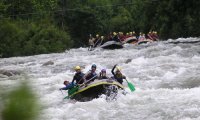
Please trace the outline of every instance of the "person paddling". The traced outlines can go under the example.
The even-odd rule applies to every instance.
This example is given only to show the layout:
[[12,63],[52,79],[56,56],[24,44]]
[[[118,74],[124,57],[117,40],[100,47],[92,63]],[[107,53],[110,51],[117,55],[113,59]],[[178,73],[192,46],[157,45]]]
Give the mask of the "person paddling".
[[85,74],[81,71],[81,67],[80,66],[76,66],[74,69],[76,72],[73,78],[72,82],[73,84],[76,80],[76,84],[81,84],[85,81],[84,80],[83,78]]
[[97,77],[96,69],[96,65],[94,63],[91,67],[91,70],[87,71],[89,72],[85,74],[83,78],[86,82],[87,83],[94,81]]
[[[118,65],[117,67],[117,63],[116,66],[115,64],[111,71],[112,75],[113,73],[113,78],[121,84],[123,83],[123,79],[126,79],[126,77],[121,73],[121,69]],[[116,67],[116,71],[115,69]],[[114,71],[115,71],[115,72],[114,73]]]
[[94,46],[94,42],[95,40],[90,33],[89,40],[89,44],[88,51],[89,51],[93,50]]
[[66,81],[65,80],[63,84],[66,86],[59,89],[60,90],[68,90],[74,87],[76,85],[72,82]]
[[98,80],[99,78],[100,80],[103,79],[109,79],[109,78],[106,74],[106,69],[102,69],[100,73],[99,74]]

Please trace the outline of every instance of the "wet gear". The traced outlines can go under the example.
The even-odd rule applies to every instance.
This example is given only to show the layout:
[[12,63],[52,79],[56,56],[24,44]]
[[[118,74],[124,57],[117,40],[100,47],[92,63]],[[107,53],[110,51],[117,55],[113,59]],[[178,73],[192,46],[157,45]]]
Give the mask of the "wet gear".
[[62,90],[67,90],[72,88],[76,85],[72,82],[68,84],[64,87],[62,88],[59,89]]
[[111,73],[112,71],[113,77],[113,78],[117,80],[118,82],[122,84],[123,83],[123,79],[127,79],[126,78],[121,72],[114,72],[114,71],[116,67],[116,65],[115,65],[112,70]]
[[82,68],[80,66],[76,66],[74,69],[75,70],[80,70]]
[[105,72],[100,72],[99,74],[99,78],[97,79],[109,79],[109,77],[107,77]]
[[75,80],[76,82],[76,84],[82,84],[84,82],[83,77],[84,77],[84,73],[80,72],[77,72],[74,76],[72,82],[73,84]]
[[87,82],[87,80],[94,81],[97,77],[97,73],[94,71],[90,70],[84,77],[84,80],[85,78]]
[[94,64],[90,67],[92,68],[96,68],[96,65]]

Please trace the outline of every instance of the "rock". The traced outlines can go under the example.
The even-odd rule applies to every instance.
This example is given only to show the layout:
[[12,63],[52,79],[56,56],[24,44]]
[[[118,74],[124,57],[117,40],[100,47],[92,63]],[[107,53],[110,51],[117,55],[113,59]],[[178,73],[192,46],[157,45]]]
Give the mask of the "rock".
[[1,74],[5,75],[9,77],[10,76],[16,75],[20,75],[22,73],[20,71],[12,70],[0,70],[0,74]]
[[125,62],[126,64],[132,61],[132,59],[127,59]]
[[41,66],[45,66],[52,65],[55,63],[51,61],[49,61],[45,63]]

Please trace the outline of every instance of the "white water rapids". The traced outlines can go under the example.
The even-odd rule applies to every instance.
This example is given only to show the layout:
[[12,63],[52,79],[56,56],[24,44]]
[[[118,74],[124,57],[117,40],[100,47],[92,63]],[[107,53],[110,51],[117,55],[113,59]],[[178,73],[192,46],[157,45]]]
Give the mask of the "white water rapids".
[[[173,40],[169,40],[166,42],[161,42],[136,46],[132,45],[125,45],[125,48],[116,50],[110,50],[96,49],[93,51],[87,51],[87,48],[72,49],[63,53],[47,54],[25,57],[17,57],[0,59],[0,69],[7,70],[14,70],[21,71],[26,74],[26,78],[28,78],[33,89],[36,93],[42,105],[40,117],[41,120],[200,120],[200,43],[182,43],[176,44],[168,43]],[[79,65],[83,68],[83,72],[87,72],[93,63],[97,65],[98,72],[103,68],[107,68],[107,74],[111,75],[110,71],[115,64],[117,64],[122,67],[122,72],[126,75],[127,79],[135,85],[136,91],[131,93],[127,87],[126,81],[123,83],[129,93],[126,95],[119,94],[116,101],[106,101],[103,97],[87,102],[72,102],[69,100],[63,100],[63,96],[59,89],[63,84],[63,80],[71,80],[74,74],[73,67]],[[8,77],[1,75],[0,78],[0,91],[5,91],[10,89],[17,85],[24,76],[20,75]],[[188,38],[186,39],[180,38],[175,41],[200,41],[200,38]],[[54,65],[45,66],[41,66],[48,61],[53,61]]]

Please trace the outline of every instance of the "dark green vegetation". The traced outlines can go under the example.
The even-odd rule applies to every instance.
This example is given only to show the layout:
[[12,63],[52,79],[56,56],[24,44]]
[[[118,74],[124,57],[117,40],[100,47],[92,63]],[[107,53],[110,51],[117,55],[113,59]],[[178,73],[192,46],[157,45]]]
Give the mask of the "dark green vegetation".
[[0,0],[0,55],[3,57],[38,54],[43,53],[60,52],[72,47],[85,46],[87,43],[88,35],[97,33],[104,35],[112,31],[116,31],[129,32],[135,30],[137,33],[141,31],[146,33],[150,30],[156,30],[162,39],[168,38],[189,37],[200,36],[200,16],[200,0],[121,0]]
[[7,99],[6,103],[2,112],[2,119],[5,120],[36,120],[38,118],[39,108],[39,104],[38,104],[35,96],[30,89],[25,83],[15,90],[16,91],[11,92]]

